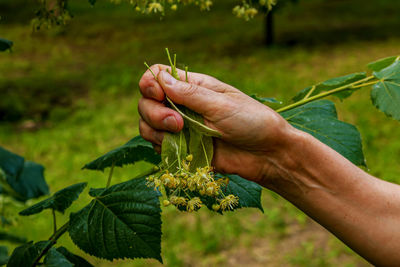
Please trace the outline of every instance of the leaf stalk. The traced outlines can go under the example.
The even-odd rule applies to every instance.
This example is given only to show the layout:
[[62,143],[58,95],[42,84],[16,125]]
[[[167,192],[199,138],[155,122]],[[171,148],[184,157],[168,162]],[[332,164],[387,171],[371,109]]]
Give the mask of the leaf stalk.
[[374,80],[376,81],[368,82],[376,77],[372,76],[372,75],[365,78],[349,84],[318,94],[311,97],[305,98],[286,106],[276,110],[278,113],[286,111],[297,107],[305,104],[325,97],[345,90],[353,89],[363,87],[377,83],[380,80]]

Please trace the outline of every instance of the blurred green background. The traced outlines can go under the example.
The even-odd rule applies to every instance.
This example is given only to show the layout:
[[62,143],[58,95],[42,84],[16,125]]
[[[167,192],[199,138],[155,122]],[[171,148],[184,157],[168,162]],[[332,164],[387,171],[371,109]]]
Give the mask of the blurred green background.
[[[105,186],[107,173],[85,171],[79,170],[84,164],[127,141],[138,133],[137,102],[139,98],[138,81],[145,69],[143,62],[167,64],[164,49],[168,47],[178,54],[178,62],[189,66],[192,71],[210,74],[246,92],[279,99],[287,103],[297,90],[326,79],[366,69],[366,64],[379,58],[400,54],[400,0],[378,0],[365,2],[361,0],[313,0],[301,1],[296,5],[289,5],[277,12],[275,17],[276,41],[274,46],[267,48],[263,45],[263,18],[259,16],[247,23],[232,16],[234,1],[216,0],[211,12],[201,12],[194,7],[179,8],[175,14],[145,16],[139,15],[127,4],[116,5],[100,0],[93,9],[86,1],[70,0],[70,8],[74,17],[67,27],[33,33],[30,24],[35,8],[33,1],[10,0],[0,2],[0,36],[14,41],[13,53],[0,53],[0,145],[46,166],[46,177],[52,192],[74,183],[88,180],[90,187]],[[162,253],[166,266],[369,266],[366,262],[321,227],[279,196],[265,190],[263,196],[264,214],[254,209],[242,210],[222,216],[203,210],[195,214],[180,213],[171,207],[163,210],[163,236]],[[400,182],[400,124],[387,118],[370,104],[369,89],[362,89],[344,103],[336,101],[340,119],[357,125],[363,137],[363,144],[370,173],[392,182]],[[27,219],[15,217],[17,223],[6,230],[25,236],[30,240],[42,240],[52,233],[50,214],[45,212]],[[66,234],[59,243],[86,257],[96,266],[159,266],[155,260],[118,261],[111,263],[90,257],[75,248]],[[123,181],[143,171],[148,165],[139,164],[115,171],[113,182]],[[83,194],[71,210],[77,210],[88,202],[87,194]],[[67,214],[57,216],[60,224],[67,219]],[[24,206],[14,208],[14,214]]]

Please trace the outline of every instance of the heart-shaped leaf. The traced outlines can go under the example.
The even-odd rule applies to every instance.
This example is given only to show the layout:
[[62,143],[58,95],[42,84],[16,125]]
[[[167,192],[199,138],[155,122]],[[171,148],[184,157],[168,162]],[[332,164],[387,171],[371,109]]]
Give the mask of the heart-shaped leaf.
[[160,157],[154,150],[151,143],[145,140],[140,136],[136,136],[124,145],[112,150],[104,155],[89,163],[84,166],[83,169],[98,170],[104,171],[103,170],[108,167],[115,166],[121,167],[127,164],[134,164],[135,162],[142,161],[151,162],[149,163],[157,164],[161,161]]
[[296,128],[308,133],[312,135],[319,140],[334,149],[356,165],[365,165],[365,160],[362,149],[361,136],[355,126],[341,121],[337,119],[336,109],[332,101],[325,100],[321,100],[306,104],[290,110],[281,113],[282,116],[291,124]]
[[71,238],[76,245],[84,251],[91,255],[108,260],[130,258],[153,258],[162,261],[161,256],[161,212],[159,200],[159,192],[147,187],[145,177],[135,179],[100,190],[91,190],[89,194],[95,198],[90,202],[91,203],[79,211],[70,215],[70,222],[69,233]]
[[400,61],[395,61],[394,63],[378,72],[374,72],[373,74],[379,81],[378,83],[374,84],[371,93],[371,98],[373,103],[375,107],[384,112],[387,116],[392,117],[397,120],[400,120]]
[[31,240],[30,242],[16,248],[14,250],[7,264],[7,267],[13,267],[32,266],[34,262],[35,262],[37,258],[51,242],[52,241],[40,241],[34,244]]
[[[24,158],[9,151],[1,147],[0,148],[0,169],[2,169],[6,175],[6,180],[8,184],[6,186],[4,179],[1,179],[0,187],[1,191],[0,192],[6,193],[20,201],[24,201],[44,195],[48,194],[49,190],[44,177],[44,168],[42,165],[29,161],[25,161]],[[1,173],[0,176],[4,176]]]
[[45,195],[49,194],[49,189],[47,184],[44,178],[44,167],[41,165],[31,161],[25,161],[24,166],[22,170],[17,179],[7,179],[12,188],[20,195],[22,196],[22,201],[26,201],[26,200],[39,197]]
[[84,189],[88,183],[80,183],[72,185],[61,190],[57,192],[52,196],[20,212],[19,214],[25,216],[39,213],[45,209],[51,209],[56,210],[62,213],[77,199]]

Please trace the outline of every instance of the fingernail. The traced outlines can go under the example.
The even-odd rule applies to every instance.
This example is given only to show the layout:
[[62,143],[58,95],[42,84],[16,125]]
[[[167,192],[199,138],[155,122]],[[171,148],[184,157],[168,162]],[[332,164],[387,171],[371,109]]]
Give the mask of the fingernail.
[[175,118],[176,117],[170,116],[166,117],[163,121],[164,125],[168,130],[173,131],[177,131],[178,127],[177,122]]
[[164,82],[168,85],[172,85],[176,83],[177,81],[174,77],[167,72],[164,71],[161,73],[162,77],[161,77]]

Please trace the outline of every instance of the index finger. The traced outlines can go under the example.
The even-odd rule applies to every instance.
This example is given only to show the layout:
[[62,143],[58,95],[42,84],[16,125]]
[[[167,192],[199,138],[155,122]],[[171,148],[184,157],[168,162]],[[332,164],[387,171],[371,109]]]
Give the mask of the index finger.
[[[151,65],[150,69],[145,72],[141,79],[139,83],[140,90],[143,96],[147,98],[151,98],[159,101],[163,101],[165,97],[164,91],[154,76],[158,77],[158,74],[162,71],[170,71],[171,67],[167,65],[159,64]],[[188,79],[188,83],[195,84],[214,91],[219,92],[223,92],[234,89],[234,88],[208,75],[192,72],[187,72]],[[176,69],[181,81],[186,81],[186,74],[184,70]]]

